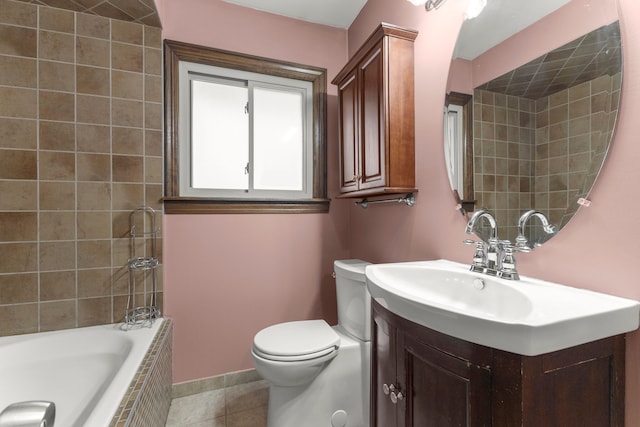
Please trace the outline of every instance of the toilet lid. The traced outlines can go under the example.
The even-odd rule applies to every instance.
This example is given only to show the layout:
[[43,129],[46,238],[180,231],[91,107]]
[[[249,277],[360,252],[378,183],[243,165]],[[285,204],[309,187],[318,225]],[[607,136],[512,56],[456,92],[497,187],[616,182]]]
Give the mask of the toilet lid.
[[281,358],[307,358],[329,353],[339,346],[340,338],[336,332],[323,320],[308,320],[283,323],[268,327],[257,333],[254,339],[254,349],[266,356],[269,355]]

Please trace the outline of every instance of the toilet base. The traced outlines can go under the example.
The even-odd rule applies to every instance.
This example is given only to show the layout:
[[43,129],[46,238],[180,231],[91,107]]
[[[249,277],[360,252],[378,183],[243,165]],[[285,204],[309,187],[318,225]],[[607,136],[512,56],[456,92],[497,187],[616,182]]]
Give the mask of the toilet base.
[[341,337],[340,347],[336,356],[310,384],[293,387],[285,387],[270,385],[268,411],[267,427],[369,427],[370,343],[356,340],[347,335],[340,327],[333,327]]

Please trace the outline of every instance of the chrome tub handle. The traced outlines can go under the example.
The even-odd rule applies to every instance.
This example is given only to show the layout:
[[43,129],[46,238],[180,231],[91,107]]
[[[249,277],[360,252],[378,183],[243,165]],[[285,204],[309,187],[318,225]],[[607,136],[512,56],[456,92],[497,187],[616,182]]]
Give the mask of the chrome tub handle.
[[0,413],[0,427],[53,427],[55,419],[55,403],[47,401],[26,401],[11,404]]

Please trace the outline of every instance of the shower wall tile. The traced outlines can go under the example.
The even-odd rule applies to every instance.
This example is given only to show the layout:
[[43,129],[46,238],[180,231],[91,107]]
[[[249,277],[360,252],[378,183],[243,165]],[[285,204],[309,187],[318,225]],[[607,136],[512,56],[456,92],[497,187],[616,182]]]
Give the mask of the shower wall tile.
[[37,83],[36,74],[36,59],[24,58],[2,55],[0,55],[0,85],[11,86],[35,88]]
[[75,271],[71,270],[67,271],[43,272],[40,276],[40,301],[46,301],[67,300],[76,298],[75,275]]
[[36,302],[38,297],[38,275],[34,273],[29,273],[27,274],[10,274],[0,275],[0,308],[4,305],[21,304],[32,302]]
[[[111,144],[113,154],[143,155],[144,151],[144,140],[145,136],[142,129],[136,128],[113,127],[112,130],[112,146]],[[153,155],[150,152],[146,154]]]
[[8,181],[0,180],[0,192],[3,196],[0,199],[0,211],[18,211],[33,210],[37,209],[38,200],[37,183],[33,181]]
[[37,178],[37,156],[35,151],[9,150],[0,150],[0,179],[32,180]]
[[37,269],[37,243],[3,243],[0,247],[0,257],[3,261],[0,265],[0,273],[8,273],[31,272]]
[[110,35],[110,26],[111,20],[106,18],[82,13],[77,14],[77,35],[105,39],[109,39]]
[[75,13],[66,10],[54,8],[44,8],[40,10],[40,20],[39,24],[41,29],[44,29],[58,32],[73,33],[75,26]]
[[47,31],[39,31],[39,58],[65,62],[74,62],[75,57],[74,40],[73,35]]
[[39,314],[40,320],[39,331],[48,331],[65,329],[69,329],[76,326],[76,307],[75,300],[65,300],[61,301],[43,302],[39,304]]
[[76,124],[77,140],[77,151],[80,152],[105,153],[109,153],[111,149],[110,144],[110,140],[112,128],[109,126],[104,125],[82,124]]
[[3,148],[28,149],[35,149],[37,146],[37,142],[38,128],[36,120],[29,120],[5,118],[0,118],[0,140]]
[[74,210],[75,206],[76,186],[74,182],[55,182],[39,181],[39,206],[41,210]]
[[137,24],[128,22],[120,21],[112,21],[112,39],[113,41],[126,43],[139,45],[143,45],[143,27]]
[[39,165],[39,175],[40,179],[49,180],[56,180],[73,181],[75,178],[75,166],[76,158],[75,153],[52,151],[41,151],[39,154],[40,158]]
[[12,335],[37,332],[39,330],[38,315],[38,303],[28,303],[30,304],[8,305],[0,306],[0,335]]
[[111,194],[112,192],[110,183],[91,183],[87,182],[83,183],[77,183],[78,190],[77,205],[77,210],[110,210],[111,204]]
[[[0,87],[0,116],[7,118],[29,118],[33,119],[37,118],[37,91],[32,89],[26,89],[14,87]],[[0,41],[2,36],[0,33]]]
[[80,153],[77,155],[78,159],[78,174],[77,176],[79,181],[110,181],[111,177],[110,164],[110,156],[105,154],[96,154]]
[[122,71],[113,71],[112,73],[112,82],[111,86],[112,92],[112,96],[118,98],[124,98],[138,100],[143,100],[143,76],[141,73],[137,73]]
[[0,4],[0,23],[4,23],[32,27],[36,27],[37,23],[37,7],[28,4],[3,0]]
[[92,124],[109,125],[111,120],[110,109],[110,98],[101,96],[81,95],[76,95],[77,103],[77,122],[82,123]]
[[111,49],[109,41],[93,38],[78,36],[76,40],[76,62],[79,64],[89,65],[103,67],[110,67],[110,58],[109,53]]
[[85,66],[76,66],[76,83],[77,93],[106,96],[110,96],[110,87],[109,83],[110,73],[109,69]]
[[76,214],[72,211],[40,211],[39,217],[40,231],[40,240],[45,241],[68,240],[74,240],[76,236],[75,218]]
[[[92,14],[12,0],[0,0],[0,195],[0,336],[70,328],[122,321],[127,304],[128,284],[127,260],[131,255],[129,213],[144,203],[162,211],[162,61],[161,30],[132,22],[123,22]],[[150,275],[140,274],[138,292],[151,289]],[[148,240],[135,241],[137,256],[150,250]],[[98,0],[76,0],[88,7],[101,7]],[[149,296],[141,293],[135,297],[142,302]],[[119,11],[104,9],[111,17]]]
[[0,212],[0,241],[6,242],[27,241],[33,241],[37,240],[37,214],[34,212]]
[[78,299],[78,326],[80,327],[93,326],[112,322],[112,306],[113,302],[111,297],[99,297],[97,298],[84,298]]
[[29,28],[18,27],[0,24],[0,54],[4,54],[23,57],[28,57],[35,58],[37,55],[37,43],[38,39],[36,30]]
[[96,268],[94,269],[79,269],[77,272],[78,297],[82,298],[106,296],[111,295],[112,287],[111,268]]
[[111,56],[113,69],[137,72],[143,72],[143,48],[140,46],[131,45],[117,42],[113,42],[111,48]]

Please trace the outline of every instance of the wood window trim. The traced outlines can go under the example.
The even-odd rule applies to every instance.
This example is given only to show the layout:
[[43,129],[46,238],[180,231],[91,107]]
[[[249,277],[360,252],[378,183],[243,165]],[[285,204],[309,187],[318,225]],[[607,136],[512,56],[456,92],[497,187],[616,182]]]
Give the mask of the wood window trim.
[[[165,196],[163,200],[166,214],[241,213],[328,213],[330,201],[327,197],[327,142],[327,88],[326,69],[232,52],[170,40],[164,40],[165,95]],[[313,87],[313,169],[312,198],[305,200],[285,200],[233,199],[201,198],[180,196],[179,189],[178,161],[179,119],[179,70],[178,66],[180,61],[185,61],[289,78],[311,82]]]

